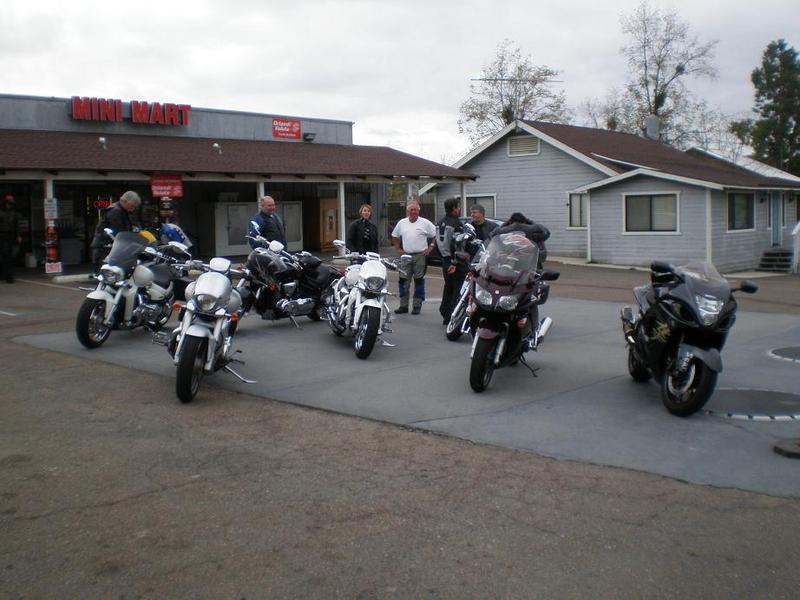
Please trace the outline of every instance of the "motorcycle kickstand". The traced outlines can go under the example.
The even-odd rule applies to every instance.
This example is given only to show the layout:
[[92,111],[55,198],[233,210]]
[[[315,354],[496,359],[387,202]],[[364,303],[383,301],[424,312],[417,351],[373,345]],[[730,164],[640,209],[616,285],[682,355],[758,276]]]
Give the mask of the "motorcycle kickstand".
[[381,336],[378,338],[380,341],[382,346],[391,347],[396,347],[396,344],[391,343],[387,341]]
[[530,365],[527,362],[525,358],[524,354],[520,355],[519,359],[518,359],[520,363],[524,365],[531,373],[533,377],[538,378],[538,376],[535,372],[539,370],[539,368],[534,368]]
[[[229,365],[225,365],[222,370],[227,372],[233,375],[242,382],[246,384],[254,384],[258,381],[246,379],[242,376],[229,366]],[[235,362],[241,362],[240,360]]]
[[297,329],[302,329],[302,328],[295,318],[294,315],[288,315],[288,317],[293,324]]

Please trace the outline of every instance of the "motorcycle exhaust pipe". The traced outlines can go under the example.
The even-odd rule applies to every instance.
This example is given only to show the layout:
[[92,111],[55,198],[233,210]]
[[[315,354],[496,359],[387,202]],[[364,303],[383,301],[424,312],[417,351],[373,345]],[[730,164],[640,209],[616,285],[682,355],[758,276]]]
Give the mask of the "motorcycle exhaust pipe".
[[293,316],[302,316],[310,314],[315,304],[315,300],[308,298],[303,298],[295,300],[289,300],[283,299],[277,302],[277,308],[286,313]]
[[553,324],[553,320],[549,317],[545,317],[542,322],[539,328],[538,337],[538,342],[542,342],[541,341],[548,333]]

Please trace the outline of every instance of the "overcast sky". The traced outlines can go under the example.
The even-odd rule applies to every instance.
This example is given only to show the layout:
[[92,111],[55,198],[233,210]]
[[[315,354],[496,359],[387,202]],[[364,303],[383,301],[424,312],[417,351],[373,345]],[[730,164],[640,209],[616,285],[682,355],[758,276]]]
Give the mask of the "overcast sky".
[[[602,98],[611,86],[621,87],[625,79],[625,63],[618,51],[624,40],[620,30],[620,14],[632,12],[639,0],[619,0],[610,9],[595,0],[573,0],[568,3],[524,1],[423,0],[381,1],[353,0],[114,2],[75,2],[28,0],[5,3],[0,16],[3,34],[0,38],[0,92],[65,97],[73,95],[186,103],[199,107],[244,110],[276,114],[354,120],[354,137],[357,144],[386,145],[437,161],[453,162],[468,150],[468,140],[457,132],[458,107],[469,95],[470,78],[478,77],[504,37],[514,41],[537,63],[559,69],[569,105],[576,108],[587,97]],[[749,76],[769,41],[783,38],[800,51],[800,6],[797,0],[774,0],[723,2],[716,0],[664,0],[650,5],[676,10],[702,41],[718,39],[716,63],[720,76],[713,82],[688,81],[689,89],[729,115],[749,111],[754,99]]]

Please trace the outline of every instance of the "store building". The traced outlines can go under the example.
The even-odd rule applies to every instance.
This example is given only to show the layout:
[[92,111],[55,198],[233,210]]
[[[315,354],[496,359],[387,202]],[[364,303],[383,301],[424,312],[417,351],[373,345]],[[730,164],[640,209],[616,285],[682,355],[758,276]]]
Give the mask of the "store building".
[[199,256],[245,254],[248,249],[244,236],[248,221],[257,211],[257,199],[266,193],[274,198],[286,224],[289,249],[328,249],[334,238],[343,237],[347,223],[357,218],[361,203],[373,204],[373,216],[384,239],[390,229],[390,217],[399,211],[387,202],[387,185],[401,182],[417,185],[435,181],[463,186],[475,177],[467,171],[434,163],[390,148],[353,145],[353,122],[197,108],[180,103],[131,101],[111,98],[50,98],[0,94],[0,195],[14,195],[23,237],[22,252],[42,263],[45,256],[44,244],[55,226],[59,261],[67,265],[89,261],[89,246],[101,210],[130,188],[144,199],[137,219],[146,227],[158,224],[158,200],[165,195],[174,198],[180,224],[195,243]]

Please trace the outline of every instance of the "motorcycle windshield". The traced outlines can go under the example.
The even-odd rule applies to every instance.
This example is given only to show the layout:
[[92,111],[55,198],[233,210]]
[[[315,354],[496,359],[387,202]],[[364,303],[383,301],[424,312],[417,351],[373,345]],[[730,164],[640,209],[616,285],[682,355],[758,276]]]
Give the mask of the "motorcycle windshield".
[[697,261],[680,266],[675,269],[676,273],[682,276],[688,288],[694,293],[709,296],[713,296],[722,299],[727,299],[730,294],[730,287],[727,281],[718,272],[712,263]]
[[539,248],[522,234],[515,232],[493,236],[480,262],[479,267],[481,276],[499,285],[510,286],[512,294],[516,288],[525,287],[533,281],[538,262]]
[[116,235],[110,251],[105,261],[108,264],[122,268],[126,273],[136,265],[139,256],[148,245],[148,241],[137,233],[131,232],[121,232]]

